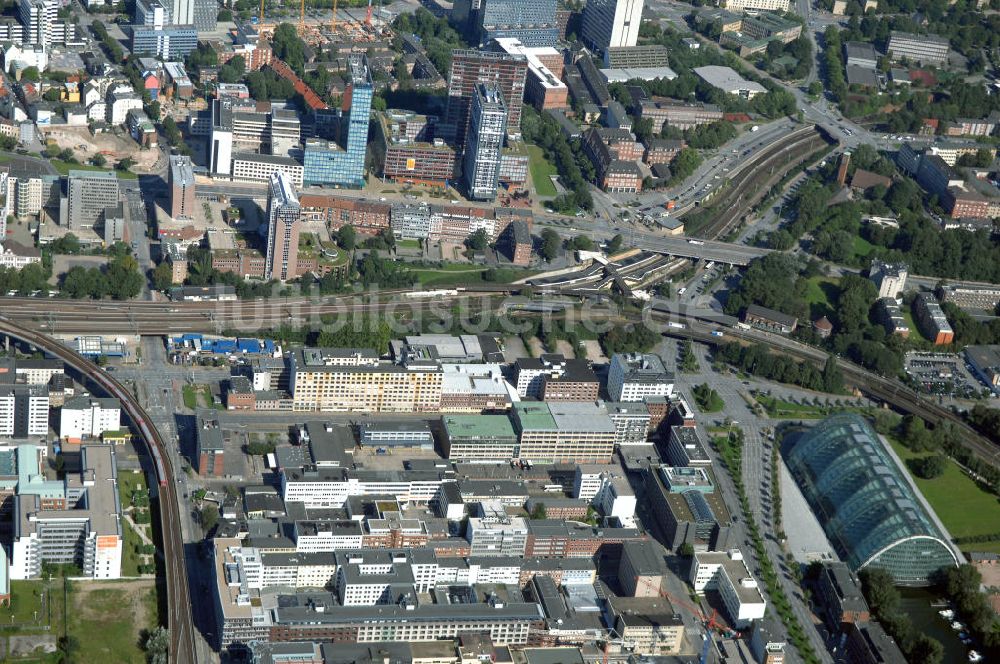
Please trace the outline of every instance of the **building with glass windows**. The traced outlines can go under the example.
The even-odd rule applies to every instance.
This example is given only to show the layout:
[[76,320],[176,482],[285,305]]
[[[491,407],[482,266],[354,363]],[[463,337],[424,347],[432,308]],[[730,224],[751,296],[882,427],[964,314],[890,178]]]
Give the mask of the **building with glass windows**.
[[785,453],[787,465],[837,552],[854,572],[869,566],[884,568],[890,572],[899,586],[926,586],[937,570],[959,564],[958,560],[948,541],[883,443],[867,421],[859,415],[844,412],[825,419],[799,438]]
[[305,185],[326,184],[348,187],[359,188],[364,185],[364,172],[370,114],[373,91],[371,77],[366,57],[352,57],[349,64],[351,79],[344,96],[339,134],[342,144],[317,140],[306,141],[303,160]]
[[478,85],[472,101],[471,115],[464,158],[464,175],[468,197],[472,200],[495,200],[498,183],[501,155],[507,128],[507,107],[498,85],[492,82]]
[[526,46],[533,47],[552,46],[556,44],[558,37],[558,25],[556,19],[556,0],[483,0],[480,5],[477,18],[480,41],[484,45],[497,38],[517,38]]
[[284,173],[279,171],[271,174],[269,182],[266,270],[265,278],[286,281],[298,276],[297,261],[300,219],[300,205],[290,178]]

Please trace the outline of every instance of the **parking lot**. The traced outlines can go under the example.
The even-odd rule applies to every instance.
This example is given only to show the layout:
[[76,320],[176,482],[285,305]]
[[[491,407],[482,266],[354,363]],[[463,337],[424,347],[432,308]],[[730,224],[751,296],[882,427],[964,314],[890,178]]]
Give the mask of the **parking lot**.
[[959,398],[972,398],[982,393],[986,388],[973,375],[963,356],[955,354],[945,353],[911,352],[905,356],[904,365],[907,376],[911,379],[915,388],[929,394]]

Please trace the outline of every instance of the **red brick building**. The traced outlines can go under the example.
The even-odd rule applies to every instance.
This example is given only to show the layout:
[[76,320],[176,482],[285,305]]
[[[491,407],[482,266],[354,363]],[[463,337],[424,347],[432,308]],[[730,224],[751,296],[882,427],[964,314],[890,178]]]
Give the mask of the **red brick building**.
[[361,233],[374,234],[390,227],[390,207],[388,203],[329,195],[301,194],[299,199],[303,221],[324,221],[333,231],[344,225],[351,225]]

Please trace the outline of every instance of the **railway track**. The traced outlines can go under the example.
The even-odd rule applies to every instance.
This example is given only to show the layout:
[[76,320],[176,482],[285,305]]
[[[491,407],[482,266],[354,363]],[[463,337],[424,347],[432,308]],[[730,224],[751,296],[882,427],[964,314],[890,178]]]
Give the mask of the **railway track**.
[[61,360],[100,387],[110,396],[119,399],[126,415],[133,423],[147,449],[150,460],[155,459],[154,450],[158,451],[162,463],[155,465],[159,486],[159,506],[167,592],[166,602],[170,640],[170,661],[185,664],[194,664],[197,660],[194,628],[179,510],[173,469],[164,442],[157,431],[149,423],[149,418],[131,392],[93,363],[44,334],[6,320],[0,320],[0,334],[19,339]]
[[698,236],[716,240],[728,233],[750,209],[760,201],[771,187],[783,177],[790,168],[802,162],[822,146],[830,144],[813,125],[794,130],[784,138],[770,145],[751,161],[746,163],[736,175],[732,177],[723,199],[712,207],[722,211],[698,232]]

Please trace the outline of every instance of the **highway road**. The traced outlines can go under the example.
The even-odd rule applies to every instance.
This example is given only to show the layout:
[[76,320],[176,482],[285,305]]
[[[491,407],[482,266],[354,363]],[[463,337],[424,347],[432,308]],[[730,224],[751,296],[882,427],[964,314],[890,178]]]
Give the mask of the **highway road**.
[[[170,635],[170,653],[172,662],[197,664],[198,660],[195,643],[197,638],[193,623],[183,540],[181,532],[173,466],[166,455],[167,446],[153,426],[145,426],[152,438],[143,438],[138,427],[132,428],[148,449],[157,448],[164,458],[166,477],[157,479],[166,481],[158,487],[159,507],[167,592],[167,625]],[[78,372],[97,388],[120,401],[125,414],[132,423],[151,422],[149,417],[129,390],[95,364],[41,333],[5,319],[0,321],[0,334],[19,339],[59,359]]]

